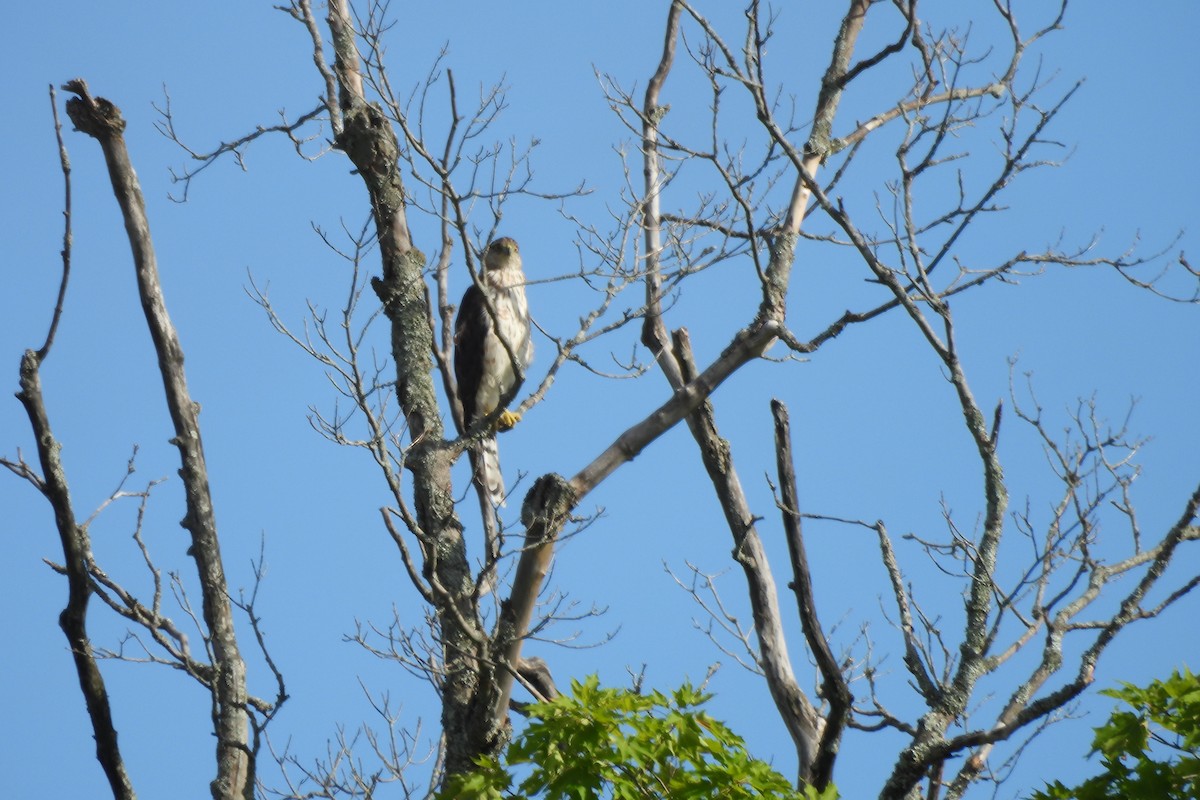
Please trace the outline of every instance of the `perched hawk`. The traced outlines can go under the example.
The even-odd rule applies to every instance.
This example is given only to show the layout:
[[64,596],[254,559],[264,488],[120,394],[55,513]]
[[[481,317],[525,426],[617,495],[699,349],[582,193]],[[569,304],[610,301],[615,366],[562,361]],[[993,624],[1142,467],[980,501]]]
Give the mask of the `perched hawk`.
[[[470,427],[496,410],[503,396],[519,388],[525,370],[531,362],[533,353],[530,319],[524,285],[525,281],[518,245],[513,239],[505,237],[493,241],[485,252],[478,284],[472,284],[463,296],[455,323],[455,373],[466,426]],[[504,505],[505,491],[499,464],[497,443],[494,430],[481,444],[478,461],[481,478],[489,493],[493,505]],[[497,430],[508,430],[519,420],[517,415],[505,409],[496,423]]]

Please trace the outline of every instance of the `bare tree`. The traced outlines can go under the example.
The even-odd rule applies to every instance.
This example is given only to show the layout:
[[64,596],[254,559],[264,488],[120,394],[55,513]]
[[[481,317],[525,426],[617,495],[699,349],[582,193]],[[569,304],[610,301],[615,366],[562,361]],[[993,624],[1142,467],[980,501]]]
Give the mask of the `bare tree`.
[[[469,427],[455,396],[452,273],[457,258],[479,282],[478,260],[514,196],[558,202],[583,188],[543,190],[531,179],[532,146],[473,149],[507,102],[499,86],[463,109],[452,72],[437,65],[411,95],[399,95],[385,63],[388,5],[331,0],[322,19],[307,0],[293,0],[284,10],[310,41],[321,102],[312,111],[204,151],[188,149],[194,167],[176,174],[185,189],[207,166],[268,134],[283,134],[303,152],[308,126],[321,122],[332,132],[330,157],[348,157],[365,188],[371,219],[343,245],[318,232],[352,267],[348,298],[333,325],[314,305],[301,333],[257,286],[252,293],[274,327],[321,364],[351,411],[313,412],[313,425],[325,438],[367,451],[389,492],[380,519],[428,613],[426,628],[399,626],[354,636],[365,648],[404,664],[433,684],[442,704],[433,787],[507,745],[517,686],[538,700],[557,693],[545,661],[525,651],[527,642],[570,608],[538,608],[560,538],[596,522],[578,512],[588,494],[679,422],[686,422],[727,524],[753,618],[752,632],[732,622],[707,575],[682,583],[745,650],[745,664],[762,675],[798,756],[798,784],[824,789],[832,780],[843,737],[890,729],[905,737],[879,797],[957,797],[992,774],[988,760],[998,743],[1033,735],[1092,684],[1096,660],[1127,626],[1160,613],[1196,587],[1200,576],[1158,586],[1180,547],[1199,538],[1200,489],[1182,500],[1176,523],[1155,535],[1142,534],[1130,494],[1139,442],[1105,425],[1092,406],[1081,404],[1071,440],[1052,434],[1031,391],[1013,387],[1009,413],[1039,436],[1062,486],[1051,519],[1013,510],[998,447],[1004,405],[988,412],[975,396],[958,347],[951,301],[962,293],[1059,267],[1115,269],[1139,288],[1170,295],[1165,282],[1138,272],[1146,257],[1018,243],[986,264],[960,258],[958,246],[967,231],[1003,209],[998,198],[1026,172],[1056,164],[1048,131],[1075,88],[1045,102],[1046,85],[1021,71],[1027,50],[1060,27],[1068,3],[1062,1],[1031,33],[1022,31],[1010,3],[993,4],[1007,40],[977,55],[964,36],[922,24],[915,0],[848,0],[824,72],[807,88],[773,76],[767,51],[775,36],[773,12],[750,0],[742,30],[723,31],[692,3],[673,0],[666,9],[662,54],[640,97],[611,74],[601,76],[607,100],[640,145],[626,163],[627,196],[608,222],[577,219],[580,287],[579,325],[571,331],[545,331],[555,351],[491,417]],[[887,314],[910,322],[942,369],[977,461],[982,519],[970,533],[947,511],[948,540],[912,539],[957,585],[964,627],[953,637],[926,612],[931,600],[909,583],[886,522],[808,513],[800,507],[787,407],[773,400],[778,505],[800,630],[819,677],[816,689],[800,685],[786,632],[790,624],[759,529],[772,523],[752,509],[710,396],[743,367],[771,355],[787,370],[843,334]],[[64,621],[114,797],[131,797],[84,623],[91,593],[150,637],[146,653],[191,675],[211,691],[217,750],[214,798],[252,796],[264,730],[286,698],[282,675],[267,656],[278,694],[269,702],[250,695],[232,615],[239,604],[262,645],[252,600],[232,603],[223,572],[195,410],[186,388],[181,352],[157,284],[153,247],[116,107],[74,80],[67,109],[77,127],[100,142],[122,208],[179,447],[202,602],[206,657],[197,659],[161,608],[161,584],[145,546],[156,589],[148,605],[110,578],[91,556],[86,525],[75,520],[36,379],[62,312],[61,296],[46,343],[22,361],[22,395],[39,443],[40,472],[19,458],[2,462],[43,492],[56,511],[70,593]],[[484,437],[507,404],[522,413],[551,396],[555,377],[567,363],[594,370],[581,349],[634,324],[667,385],[659,401],[569,477],[549,472],[531,482],[515,532],[491,505],[486,485],[475,483],[483,541],[471,544],[451,467]],[[910,718],[891,711],[872,658],[839,660],[821,619],[805,552],[804,522],[872,531],[887,578],[895,631],[876,647],[898,651],[923,710]],[[406,775],[419,745],[383,705],[389,736],[366,735],[379,767],[362,767],[354,737],[339,734],[326,759],[311,767],[284,748],[273,753],[285,768],[285,797],[369,797],[386,781],[419,793]],[[728,343],[711,363],[700,365],[670,305],[695,275],[723,263],[739,264],[760,297],[753,315],[723,335]],[[871,288],[861,306],[819,320],[787,318],[802,240],[852,259]],[[669,79],[683,70],[709,89],[708,126],[675,122]],[[893,87],[893,100],[863,121],[847,122],[840,105],[869,78]],[[1111,507],[1128,522],[1126,553],[1116,560],[1096,555],[1097,519]],[[989,124],[999,138],[999,157],[975,157],[955,137]],[[1009,697],[990,718],[974,711],[981,681],[996,677]],[[444,142],[427,135],[432,93],[449,99]],[[363,343],[376,322],[388,326],[391,362],[376,358]],[[1026,562],[1001,568],[1001,542],[1016,537],[1027,542]],[[886,175],[857,158],[876,143],[891,158]],[[861,53],[860,34],[869,24],[888,34],[878,51]],[[438,240],[417,242],[411,216],[432,220]],[[812,111],[797,110],[787,94],[805,88],[816,98]],[[179,140],[168,106],[161,130]],[[1177,266],[1197,277],[1181,253]],[[853,200],[837,194],[853,182]]]

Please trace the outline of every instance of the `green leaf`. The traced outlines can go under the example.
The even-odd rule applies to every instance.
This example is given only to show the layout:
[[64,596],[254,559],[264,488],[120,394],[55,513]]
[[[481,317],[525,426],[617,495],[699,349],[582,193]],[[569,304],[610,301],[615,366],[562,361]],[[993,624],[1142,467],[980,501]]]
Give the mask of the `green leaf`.
[[[601,687],[595,675],[572,682],[571,692],[546,703],[529,705],[529,722],[501,757],[481,760],[479,771],[450,780],[437,797],[444,799],[462,797],[498,800],[504,796],[543,800],[592,799],[637,800],[654,797],[706,800],[713,798],[784,800],[837,800],[837,791],[832,787],[819,794],[809,787],[800,793],[768,764],[749,755],[741,738],[702,710],[711,696],[686,683],[672,692],[641,693]],[[518,795],[507,794],[517,768],[522,776]]]
[[1141,687],[1126,683],[1119,688],[1104,690],[1102,694],[1119,700],[1129,708],[1114,711],[1107,722],[1096,730],[1093,742],[1093,752],[1101,754],[1104,771],[1071,789],[1058,781],[1031,795],[1035,800],[1193,800],[1200,794],[1200,680],[1187,667],[1164,679]]

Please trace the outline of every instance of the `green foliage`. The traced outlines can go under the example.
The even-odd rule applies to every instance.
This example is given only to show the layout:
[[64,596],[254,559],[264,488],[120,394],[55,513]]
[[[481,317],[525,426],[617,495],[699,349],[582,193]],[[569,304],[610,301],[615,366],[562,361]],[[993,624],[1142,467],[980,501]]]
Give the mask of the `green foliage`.
[[1092,753],[1100,755],[1104,771],[1072,789],[1057,781],[1034,795],[1033,800],[1108,800],[1118,798],[1133,800],[1194,800],[1200,791],[1200,679],[1185,668],[1164,681],[1156,681],[1144,688],[1129,684],[1102,693],[1118,699],[1133,709],[1114,711],[1107,723],[1096,730]]
[[810,787],[800,792],[769,765],[748,755],[743,740],[700,708],[710,697],[687,684],[669,694],[638,694],[625,690],[602,688],[595,676],[572,684],[572,692],[548,703],[529,706],[529,723],[501,758],[481,759],[478,771],[451,779],[439,797],[496,800],[504,798],[543,798],[547,800],[641,800],[645,798],[778,798],[782,800],[837,800],[836,789],[818,793]]

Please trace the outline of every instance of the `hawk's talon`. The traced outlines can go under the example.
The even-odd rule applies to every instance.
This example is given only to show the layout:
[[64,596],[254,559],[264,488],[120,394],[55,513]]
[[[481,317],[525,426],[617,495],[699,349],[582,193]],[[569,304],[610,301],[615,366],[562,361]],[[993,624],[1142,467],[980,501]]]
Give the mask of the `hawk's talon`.
[[507,431],[512,429],[521,420],[521,414],[505,409],[498,418],[495,425],[497,431]]

